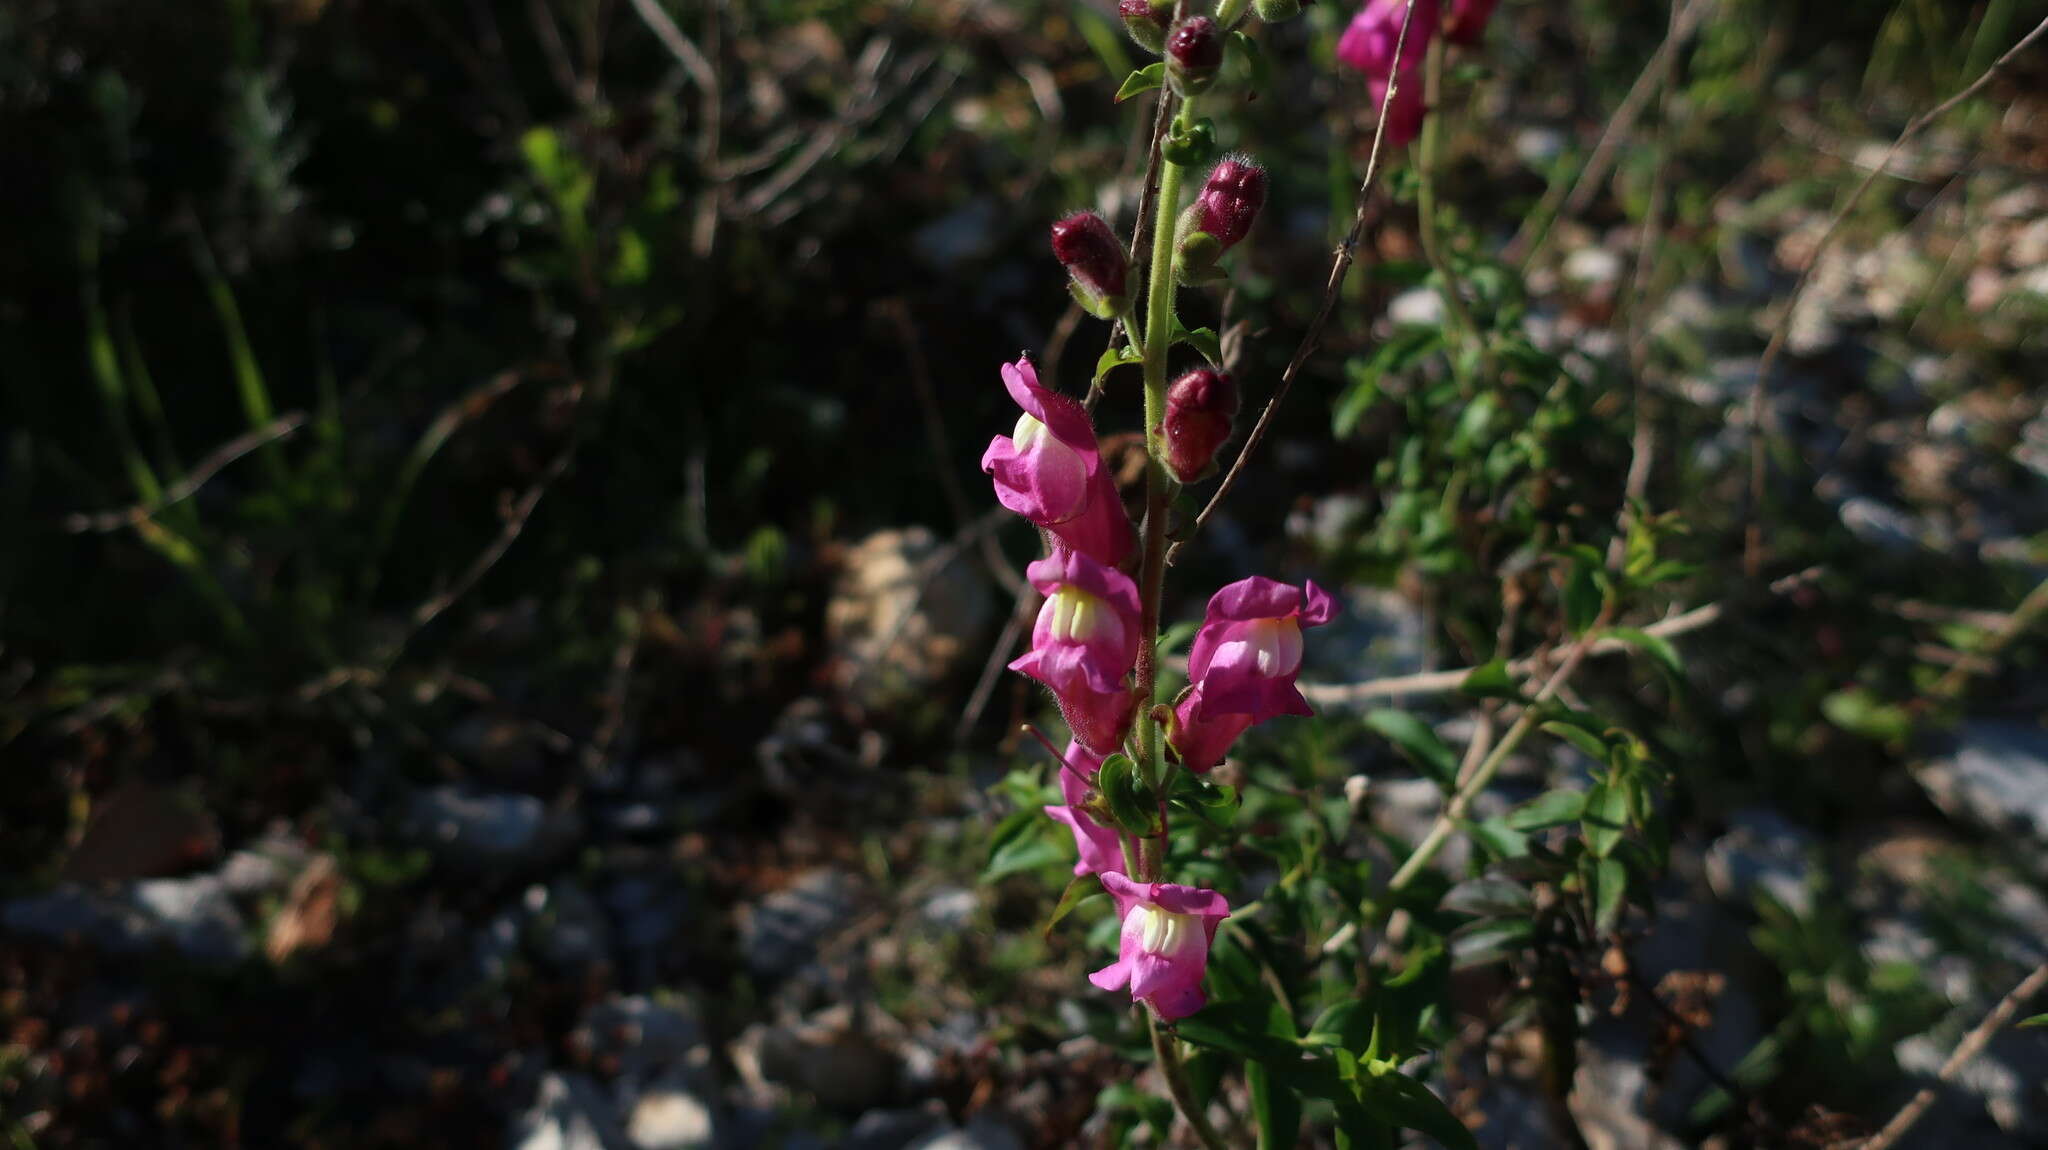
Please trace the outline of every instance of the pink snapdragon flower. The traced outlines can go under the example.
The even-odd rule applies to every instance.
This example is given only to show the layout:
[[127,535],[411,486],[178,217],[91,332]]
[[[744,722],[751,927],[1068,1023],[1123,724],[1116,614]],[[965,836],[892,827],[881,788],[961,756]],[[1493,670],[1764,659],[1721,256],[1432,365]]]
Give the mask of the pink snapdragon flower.
[[1074,868],[1075,876],[1124,870],[1121,836],[1115,828],[1098,824],[1085,808],[1093,788],[1091,783],[1104,757],[1073,739],[1066,749],[1059,774],[1062,793],[1066,806],[1044,806],[1045,813],[1072,829],[1079,856]]
[[[1372,78],[1383,80],[1398,68],[1404,72],[1413,71],[1421,63],[1440,22],[1439,0],[1416,0],[1405,43],[1400,40],[1407,0],[1369,0],[1353,17],[1338,43],[1335,54],[1341,63]],[[1402,46],[1398,66],[1395,55],[1397,43]]]
[[1373,117],[1377,119],[1381,106],[1386,106],[1386,142],[1397,147],[1413,142],[1419,135],[1426,111],[1423,77],[1411,71],[1402,73],[1391,104],[1386,104],[1386,94],[1390,80],[1386,77],[1373,77],[1367,82]]
[[1314,713],[1296,685],[1304,648],[1302,628],[1325,625],[1337,613],[1334,599],[1311,580],[1299,588],[1257,575],[1225,586],[1213,596],[1190,651],[1189,672],[1192,688],[1177,704],[1168,740],[1190,770],[1205,771],[1217,764],[1237,737],[1252,725],[1280,715],[1308,715]]
[[1498,4],[1498,0],[1450,0],[1450,10],[1444,20],[1443,29],[1446,42],[1462,46],[1472,46],[1482,38],[1485,28]]
[[982,470],[993,477],[998,502],[1049,532],[1058,543],[1111,566],[1123,563],[1133,547],[1133,533],[1110,474],[1103,464],[1089,415],[1079,402],[1041,386],[1027,356],[1001,368],[1004,385],[1023,412],[1010,436],[994,436],[982,459]]
[[1116,903],[1121,925],[1118,961],[1091,974],[1090,981],[1101,990],[1114,990],[1128,985],[1132,1000],[1144,1002],[1164,1021],[1173,1021],[1194,1013],[1207,1002],[1202,985],[1217,924],[1231,913],[1226,899],[1218,892],[1167,883],[1138,883],[1117,872],[1103,872],[1099,878]]
[[1031,676],[1052,690],[1076,739],[1091,750],[1105,755],[1117,750],[1129,726],[1135,699],[1124,678],[1135,664],[1141,629],[1139,594],[1131,578],[1083,553],[1055,547],[1054,554],[1027,566],[1027,578],[1046,598],[1034,625],[1031,649],[1010,664],[1009,669]]

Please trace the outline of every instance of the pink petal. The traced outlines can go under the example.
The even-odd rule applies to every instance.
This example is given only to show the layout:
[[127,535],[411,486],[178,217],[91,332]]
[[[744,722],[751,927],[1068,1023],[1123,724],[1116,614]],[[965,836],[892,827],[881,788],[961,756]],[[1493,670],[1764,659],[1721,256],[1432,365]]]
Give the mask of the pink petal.
[[1161,1020],[1171,1022],[1193,1014],[1206,1005],[1206,994],[1199,980],[1176,988],[1155,994],[1150,1000],[1150,1005]]
[[1135,1000],[1148,998],[1164,989],[1185,985],[1187,981],[1182,961],[1170,956],[1148,954],[1140,952],[1127,961],[1131,995]]
[[1300,625],[1305,628],[1324,625],[1334,619],[1340,607],[1332,595],[1310,579],[1304,582],[1304,601],[1298,617]]
[[1125,985],[1130,977],[1128,965],[1121,957],[1119,960],[1090,974],[1089,979],[1092,984],[1105,991],[1113,991]]
[[1163,910],[1178,914],[1193,914],[1218,919],[1228,917],[1230,912],[1227,898],[1219,892],[1200,888],[1168,883],[1152,884],[1149,901]]
[[1043,387],[1039,384],[1034,367],[1027,358],[1020,358],[1016,363],[1004,364],[1001,373],[1006,389],[1018,406],[1044,423],[1055,438],[1087,455],[1092,468],[1097,450],[1096,439],[1088,413],[1078,401]]

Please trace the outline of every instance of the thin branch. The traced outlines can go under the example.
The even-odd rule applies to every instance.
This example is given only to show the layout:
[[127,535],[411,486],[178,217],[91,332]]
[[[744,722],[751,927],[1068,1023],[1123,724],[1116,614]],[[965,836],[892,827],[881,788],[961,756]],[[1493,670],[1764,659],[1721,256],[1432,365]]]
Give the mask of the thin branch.
[[716,70],[709,59],[687,36],[661,6],[658,0],[629,0],[630,4],[659,42],[673,55],[696,84],[714,99],[718,84]]
[[1995,665],[1995,657],[2016,638],[2025,633],[2048,611],[2048,580],[2044,580],[2032,590],[1986,641],[1975,649],[1967,652],[1936,684],[1932,692],[1935,697],[1949,698],[1958,695],[1971,676]]
[[137,504],[123,510],[94,514],[79,513],[68,516],[64,523],[65,530],[73,533],[114,531],[149,520],[167,508],[188,499],[224,468],[263,447],[292,435],[305,424],[307,417],[303,412],[292,412],[228,441],[204,458],[184,479],[165,490],[157,500]]
[[[1300,690],[1313,705],[1342,706],[1374,699],[1457,690],[1477,667],[1461,668],[1389,677],[1348,684],[1299,684]],[[1669,617],[1640,628],[1646,634],[1660,638],[1672,638],[1711,626],[1726,615],[1726,604],[1716,601]],[[1824,569],[1817,566],[1774,580],[1770,588],[1774,594],[1785,594],[1818,578]],[[1509,661],[1505,666],[1510,676],[1525,676],[1538,671],[1546,660],[1540,652]],[[1595,640],[1588,653],[1591,658],[1628,651],[1632,644],[1622,639],[1608,637]]]
[[1574,645],[1537,694],[1522,710],[1516,721],[1468,779],[1461,783],[1431,829],[1389,881],[1389,891],[1398,892],[1406,888],[1429,864],[1446,843],[1472,802],[1484,791],[1507,758],[1534,727],[1543,712],[1543,705],[1558,692],[1577,670],[1595,644],[1595,637],[1611,615],[1614,606],[1609,602],[1592,627]]
[[1560,215],[1571,216],[1583,212],[1604,182],[1608,170],[1651,94],[1667,79],[1669,62],[1708,14],[1715,0],[1692,0],[1671,19],[1670,30],[1607,123],[1587,163],[1567,190],[1560,180],[1552,185],[1502,253],[1505,262],[1526,267],[1534,262],[1552,233],[1551,226]]
[[[1366,219],[1371,190],[1378,172],[1389,113],[1401,83],[1401,69],[1395,69],[1384,93],[1365,172],[1356,194],[1354,217],[1342,243],[1336,248],[1322,299],[1308,328],[1237,456],[1214,493],[1190,525],[1179,534],[1166,556],[1168,566],[1175,562],[1182,548],[1199,533],[1234,487],[1246,465],[1266,435],[1273,418],[1305,361],[1319,348],[1320,339],[1351,264]],[[1400,59],[1414,14],[1415,0],[1407,0],[1393,58]]]
[[1952,1079],[1987,1046],[1994,1034],[2008,1023],[2024,1004],[2048,986],[2048,963],[2038,967],[2008,993],[1962,1040],[1939,1070],[1934,1083],[1922,1089],[1874,1136],[1863,1144],[1862,1150],[1885,1150],[1902,1138],[1933,1104],[1937,1097],[1939,1087]]
[[1750,465],[1747,526],[1745,530],[1744,563],[1747,574],[1760,575],[1763,563],[1762,501],[1767,469],[1764,447],[1768,410],[1766,398],[1773,369],[1785,346],[1797,308],[1810,281],[1840,231],[1841,225],[1902,149],[1921,130],[1982,91],[1998,73],[2048,31],[2047,17],[1961,91],[1909,122],[1879,160],[1834,213],[1793,288],[1760,359],[1749,403],[1748,451]]

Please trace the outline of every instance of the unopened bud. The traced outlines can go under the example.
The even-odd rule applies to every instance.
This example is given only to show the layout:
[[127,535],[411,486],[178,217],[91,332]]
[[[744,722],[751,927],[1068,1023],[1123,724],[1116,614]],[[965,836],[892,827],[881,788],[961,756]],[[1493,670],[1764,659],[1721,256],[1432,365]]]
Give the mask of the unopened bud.
[[1185,20],[1173,29],[1167,40],[1165,50],[1167,74],[1177,91],[1185,95],[1199,94],[1211,86],[1223,60],[1223,40],[1215,22],[1207,16],[1197,16]]
[[1119,0],[1119,14],[1128,32],[1134,41],[1147,50],[1158,54],[1163,49],[1174,6],[1173,0]]
[[1227,156],[1215,165],[1194,205],[1197,227],[1215,238],[1225,251],[1240,241],[1250,229],[1265,201],[1267,189],[1267,175],[1264,169],[1245,156]]
[[1110,318],[1122,313],[1127,302],[1128,261],[1124,247],[1104,220],[1094,212],[1076,212],[1054,223],[1049,231],[1054,255],[1070,274],[1075,296],[1087,310],[1101,318]]
[[1292,19],[1300,13],[1302,6],[1302,0],[1253,0],[1253,10],[1260,20],[1269,23],[1278,23]]
[[1194,483],[1212,471],[1217,450],[1229,439],[1239,406],[1239,391],[1229,374],[1205,368],[1190,371],[1174,382],[1168,390],[1162,429],[1167,466],[1182,484]]

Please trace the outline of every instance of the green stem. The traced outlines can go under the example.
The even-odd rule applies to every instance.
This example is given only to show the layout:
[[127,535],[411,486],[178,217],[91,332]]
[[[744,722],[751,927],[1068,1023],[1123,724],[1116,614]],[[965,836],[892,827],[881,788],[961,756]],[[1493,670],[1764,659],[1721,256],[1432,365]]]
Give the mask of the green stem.
[[1440,134],[1442,75],[1445,48],[1442,38],[1434,38],[1429,45],[1425,66],[1425,100],[1427,112],[1422,125],[1417,158],[1419,232],[1425,255],[1439,279],[1440,291],[1461,341],[1478,338],[1478,330],[1465,304],[1460,281],[1443,251],[1438,225],[1435,177]]
[[[1150,711],[1156,700],[1158,634],[1164,569],[1166,516],[1174,484],[1162,463],[1163,443],[1161,439],[1175,292],[1173,268],[1180,194],[1185,168],[1169,160],[1163,163],[1151,223],[1152,249],[1147,271],[1146,326],[1143,342],[1144,426],[1149,459],[1146,471],[1146,502],[1139,586],[1142,616],[1136,676],[1138,750],[1141,775],[1156,795],[1163,777],[1163,739]],[[1191,122],[1194,101],[1184,97],[1175,121],[1183,126]]]
[[1226,1144],[1195,1099],[1177,1050],[1175,1037],[1161,1026],[1157,1017],[1147,1015],[1154,1052],[1170,1093],[1180,1111],[1208,1150],[1226,1150]]

